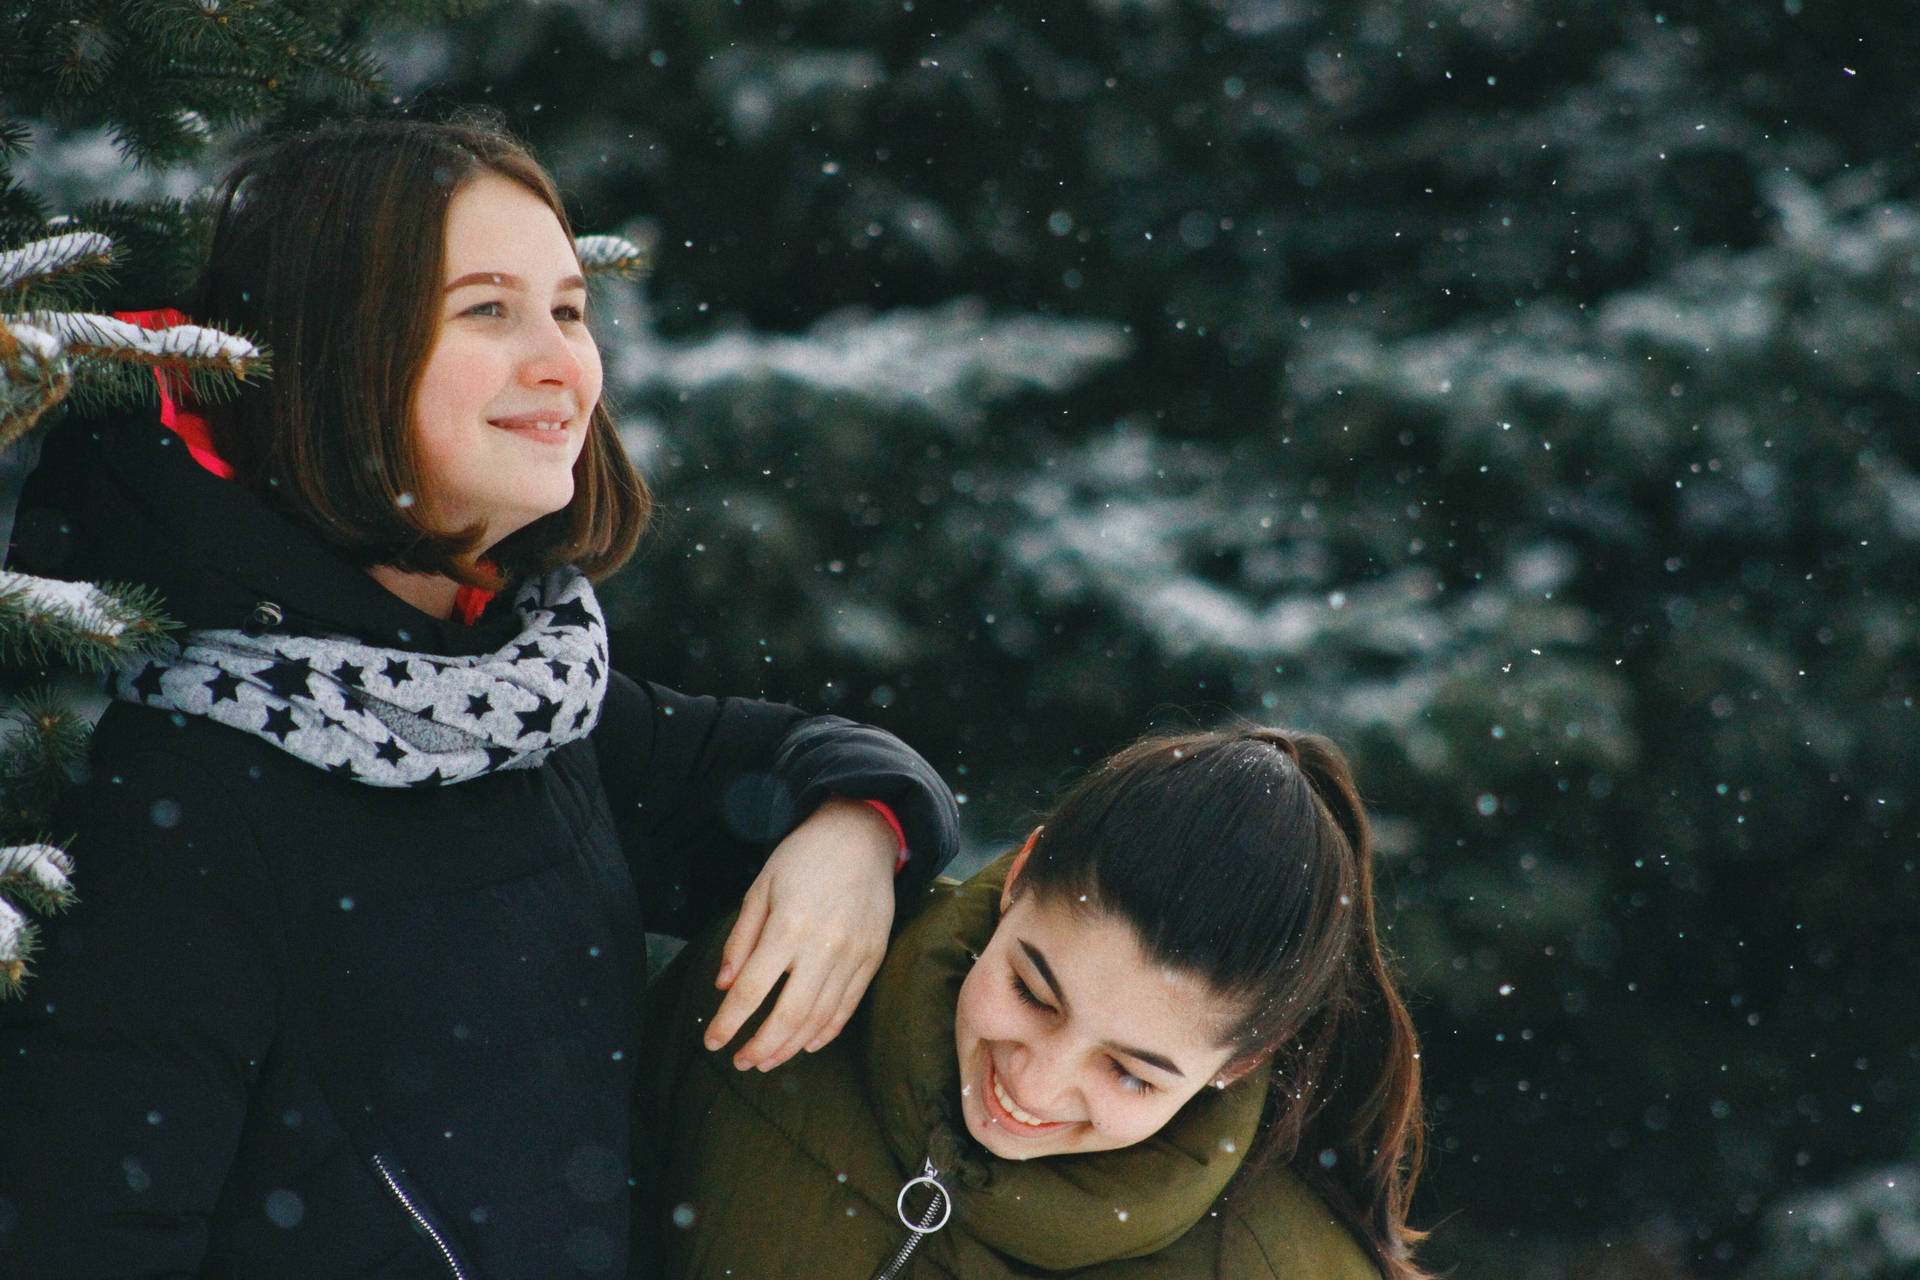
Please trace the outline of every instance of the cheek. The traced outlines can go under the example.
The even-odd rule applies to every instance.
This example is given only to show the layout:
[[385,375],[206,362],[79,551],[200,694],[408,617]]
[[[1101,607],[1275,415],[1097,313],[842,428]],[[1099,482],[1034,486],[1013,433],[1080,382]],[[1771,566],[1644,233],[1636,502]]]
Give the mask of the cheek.
[[580,361],[582,372],[581,383],[582,397],[585,407],[590,408],[599,400],[603,384],[604,371],[598,346],[590,336],[583,340],[577,357]]
[[969,1043],[983,1037],[979,971],[977,967],[963,983],[957,1002],[955,1019],[956,1043],[963,1051]]
[[421,433],[423,446],[432,446],[436,434],[443,435],[480,416],[492,390],[484,360],[443,341],[435,349],[423,369],[415,392],[413,405],[416,427]]
[[1166,1125],[1184,1104],[1185,1098],[1172,1099],[1163,1094],[1154,1094],[1144,1099],[1131,1096],[1106,1096],[1097,1108],[1094,1127],[1101,1136],[1103,1147],[1115,1148],[1130,1146],[1149,1139]]

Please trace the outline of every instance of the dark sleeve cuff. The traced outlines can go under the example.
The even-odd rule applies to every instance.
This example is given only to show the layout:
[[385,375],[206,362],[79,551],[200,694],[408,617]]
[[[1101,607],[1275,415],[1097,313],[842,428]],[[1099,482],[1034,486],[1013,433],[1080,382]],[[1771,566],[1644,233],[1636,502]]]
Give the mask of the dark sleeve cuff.
[[796,817],[810,813],[830,796],[877,802],[888,810],[911,854],[901,871],[895,894],[902,898],[925,887],[953,856],[958,846],[958,808],[951,791],[930,764],[898,738],[883,730],[832,716],[814,716],[794,726],[782,740],[774,769],[793,798]]

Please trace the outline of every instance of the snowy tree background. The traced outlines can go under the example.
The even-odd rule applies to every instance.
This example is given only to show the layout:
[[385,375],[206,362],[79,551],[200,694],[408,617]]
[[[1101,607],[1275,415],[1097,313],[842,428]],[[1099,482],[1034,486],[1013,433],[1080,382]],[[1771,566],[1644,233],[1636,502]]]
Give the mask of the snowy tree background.
[[[616,231],[651,247],[649,284],[604,288],[599,322],[624,437],[661,495],[664,516],[640,562],[607,588],[625,665],[687,689],[753,690],[886,723],[922,748],[962,791],[973,858],[1006,846],[1072,770],[1147,728],[1246,716],[1313,726],[1350,745],[1381,823],[1388,916],[1427,1042],[1434,1154],[1420,1208],[1438,1264],[1519,1277],[1912,1276],[1920,1248],[1920,836],[1914,800],[1920,604],[1920,101],[1911,92],[1911,24],[1897,6],[1480,0],[1085,0],[1046,6],[872,0],[519,0],[368,43],[399,97],[498,106],[558,171],[584,230]],[[192,186],[201,168],[132,172],[101,160],[97,135],[38,121],[21,180],[85,199],[105,180]]]

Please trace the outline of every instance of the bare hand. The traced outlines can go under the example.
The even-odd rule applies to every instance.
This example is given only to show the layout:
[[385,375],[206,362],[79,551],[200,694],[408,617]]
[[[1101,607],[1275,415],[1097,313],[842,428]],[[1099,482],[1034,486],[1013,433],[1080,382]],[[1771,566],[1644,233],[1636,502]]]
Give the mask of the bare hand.
[[836,797],[828,800],[776,847],[744,898],[739,918],[724,946],[716,987],[728,992],[707,1029],[705,1044],[710,1051],[728,1044],[785,973],[787,981],[770,1015],[732,1060],[738,1069],[771,1070],[803,1049],[811,1053],[833,1040],[849,1019],[884,957],[894,910],[893,877],[898,841],[887,821],[865,803]]

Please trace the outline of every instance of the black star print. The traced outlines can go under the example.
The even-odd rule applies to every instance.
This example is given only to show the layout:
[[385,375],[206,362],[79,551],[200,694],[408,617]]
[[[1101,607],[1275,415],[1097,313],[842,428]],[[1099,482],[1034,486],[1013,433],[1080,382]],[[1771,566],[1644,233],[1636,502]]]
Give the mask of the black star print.
[[305,697],[310,695],[309,679],[315,674],[310,664],[305,658],[292,661],[278,662],[255,674],[255,678],[276,694],[284,698]]
[[150,700],[160,697],[163,692],[161,680],[163,672],[161,667],[149,663],[133,681],[133,687],[143,700]]
[[381,674],[389,681],[396,685],[410,681],[413,677],[408,663],[401,659],[389,659],[385,664]]
[[516,661],[522,661],[545,656],[536,643],[528,642],[516,646]]
[[265,722],[262,727],[262,732],[273,735],[284,743],[286,735],[298,728],[289,708],[270,708],[267,713]]
[[591,706],[584,704],[578,710],[573,721],[572,728],[577,730],[588,718],[592,710]]
[[597,662],[593,659],[589,659],[585,665],[585,672],[590,682],[597,682],[600,677],[600,671]]
[[218,672],[207,682],[206,687],[212,695],[212,702],[216,704],[222,701],[238,701],[237,693],[243,682],[240,678],[226,672]]
[[521,737],[535,732],[550,733],[555,718],[559,710],[559,704],[542,699],[534,710],[515,713],[522,723]]
[[376,757],[390,764],[396,764],[405,758],[406,753],[399,745],[395,739],[390,738],[380,744],[375,751]]
[[416,781],[410,785],[417,788],[435,786],[442,784],[447,779],[437,767],[429,775]]
[[488,759],[488,770],[497,770],[515,757],[515,753],[511,749],[490,746],[484,749]]
[[554,658],[546,664],[556,680],[565,681],[572,669],[569,665]]
[[490,713],[495,710],[489,693],[483,693],[478,695],[468,695],[466,711],[468,715],[478,718]]
[[349,663],[343,661],[334,671],[334,676],[342,685],[354,688],[361,687],[364,671],[363,667]]
[[346,761],[336,764],[327,766],[327,772],[336,775],[344,775],[348,777],[357,779],[360,775],[351,763]]
[[551,612],[553,627],[586,628],[592,626],[592,616],[577,599],[552,607]]

